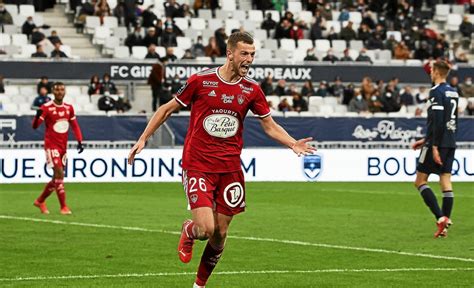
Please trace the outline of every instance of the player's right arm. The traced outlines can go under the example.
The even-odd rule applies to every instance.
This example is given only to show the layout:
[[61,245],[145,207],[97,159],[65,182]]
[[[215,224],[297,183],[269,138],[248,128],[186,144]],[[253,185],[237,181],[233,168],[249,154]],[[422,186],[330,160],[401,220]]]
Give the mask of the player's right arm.
[[150,120],[141,136],[140,137],[137,142],[132,148],[128,156],[128,163],[131,165],[133,162],[136,154],[140,153],[144,148],[147,141],[152,134],[169,118],[174,111],[178,110],[181,106],[176,100],[172,100],[167,103],[159,107]]
[[41,124],[44,120],[44,112],[43,107],[45,106],[41,106],[36,112],[36,114],[34,118],[32,123],[32,127],[33,129],[37,129]]

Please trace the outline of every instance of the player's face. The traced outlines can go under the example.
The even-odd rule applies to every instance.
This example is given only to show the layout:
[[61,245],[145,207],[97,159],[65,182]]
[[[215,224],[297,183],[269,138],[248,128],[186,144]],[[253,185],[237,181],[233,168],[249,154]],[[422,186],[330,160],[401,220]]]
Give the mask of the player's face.
[[230,55],[229,59],[232,61],[234,70],[240,77],[244,77],[248,73],[250,66],[253,62],[255,55],[255,47],[253,44],[249,44],[242,42],[238,42],[234,50]]
[[65,94],[65,86],[63,85],[55,85],[53,88],[54,99],[59,102],[62,102],[64,98]]

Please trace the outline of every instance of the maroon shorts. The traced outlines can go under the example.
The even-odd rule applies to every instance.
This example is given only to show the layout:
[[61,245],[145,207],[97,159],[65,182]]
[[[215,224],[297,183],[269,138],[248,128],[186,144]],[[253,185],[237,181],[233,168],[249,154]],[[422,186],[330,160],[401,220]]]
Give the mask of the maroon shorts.
[[60,168],[64,168],[66,164],[67,157],[66,152],[66,150],[59,149],[53,148],[45,148],[46,158],[47,163],[49,167],[53,168],[54,167]]
[[193,209],[201,207],[209,207],[221,214],[232,216],[240,213],[245,210],[245,191],[244,176],[242,171],[223,173],[208,173],[204,172],[183,170],[183,174],[182,179],[188,202],[188,209]]

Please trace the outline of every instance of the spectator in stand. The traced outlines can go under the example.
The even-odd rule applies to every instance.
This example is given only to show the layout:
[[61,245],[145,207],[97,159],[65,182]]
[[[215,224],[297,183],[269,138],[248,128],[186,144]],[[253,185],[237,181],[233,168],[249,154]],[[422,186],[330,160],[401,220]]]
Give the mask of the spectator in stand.
[[460,86],[459,83],[459,78],[455,75],[454,75],[450,78],[449,83],[449,85],[453,88],[455,89],[459,96],[460,97],[464,97],[463,91]]
[[5,92],[4,77],[4,76],[0,74],[0,94],[4,94]]
[[90,98],[93,95],[97,95],[101,93],[102,84],[100,80],[98,75],[93,75],[90,80],[90,82],[88,86],[88,94]]
[[437,42],[434,49],[433,49],[432,53],[432,57],[435,59],[446,56],[445,55],[445,51],[442,43],[441,42]]
[[350,101],[348,107],[348,111],[350,112],[365,113],[369,112],[369,107],[367,102],[361,94],[359,90],[360,89],[355,89],[353,98]]
[[34,100],[31,107],[32,110],[38,110],[41,106],[47,102],[48,102],[52,99],[48,96],[48,91],[46,87],[41,87],[39,91],[39,94]]
[[345,87],[344,86],[342,83],[341,79],[338,75],[335,79],[334,83],[329,87],[329,93],[334,96],[335,96],[342,100],[340,101],[342,102],[344,94]]
[[463,21],[460,26],[459,29],[463,37],[470,38],[472,33],[474,33],[474,27],[472,23],[470,21],[469,16],[465,15],[463,19]]
[[294,23],[290,32],[290,38],[296,40],[302,39],[304,38],[303,31],[296,22],[295,25]]
[[310,29],[310,38],[313,42],[314,41],[318,39],[323,39],[323,29],[321,23],[320,24],[317,20],[316,22],[312,23]]
[[181,17],[179,16],[180,10],[180,5],[174,0],[167,0],[164,4],[165,16],[168,17],[174,18],[175,17]]
[[[160,37],[162,36],[164,31],[163,28],[163,21],[160,19],[159,18],[156,22],[156,23],[154,27],[155,27],[156,34],[159,38]],[[173,30],[175,30],[174,28]],[[179,31],[181,31],[180,29]]]
[[383,112],[398,112],[400,109],[400,99],[399,94],[396,89],[396,86],[395,81],[391,80],[387,85],[384,92],[381,97],[381,101],[383,105]]
[[180,17],[188,18],[192,18],[194,17],[194,13],[191,10],[190,6],[188,4],[184,3],[183,3],[180,8],[180,9],[179,13]]
[[62,46],[62,42],[59,36],[58,35],[56,30],[52,30],[51,33],[51,34],[48,38],[49,41],[54,45],[56,43],[60,43]]
[[107,73],[106,72],[103,76],[101,84],[101,89],[100,93],[103,94],[107,94],[114,95],[118,94],[118,90],[114,82],[112,82],[110,75]]
[[367,76],[362,79],[360,91],[362,95],[366,100],[368,99],[375,94],[376,94],[377,89],[375,88],[371,78]]
[[215,37],[210,37],[208,43],[208,44],[205,48],[205,56],[213,58],[213,59],[221,56],[221,53],[216,41]]
[[40,79],[40,80],[37,85],[37,92],[39,95],[41,87],[45,87],[47,89],[48,93],[48,94],[52,93],[52,84],[49,80],[47,76],[42,76]]
[[159,38],[156,32],[156,28],[154,27],[150,27],[149,29],[148,27],[147,33],[143,39],[143,45],[148,47],[149,46],[154,43],[157,47],[158,46],[159,40]]
[[[135,46],[148,46],[146,45],[145,44],[144,39],[141,34],[141,29],[143,29],[139,26],[136,26],[133,33],[129,34],[125,40],[124,44],[129,47],[130,51],[131,54],[132,50],[132,47]],[[149,41],[151,45],[152,43],[151,37]]]
[[156,45],[152,44],[151,43],[148,47],[148,51],[145,57],[145,59],[160,59],[160,57],[156,51]]
[[45,52],[44,54],[43,47],[42,45],[36,45],[36,52],[32,54],[31,55],[32,58],[47,58],[47,56]]
[[278,96],[282,96],[286,95],[286,81],[284,79],[280,79],[279,81],[278,79],[277,85],[273,93],[273,94]]
[[360,52],[358,57],[356,59],[357,62],[367,62],[372,63],[372,59],[367,55],[367,51],[366,48],[362,48]]
[[[265,11],[266,10],[270,10],[274,9],[274,5],[272,0],[252,0],[252,6],[255,7],[256,7],[256,9]],[[195,3],[199,2],[201,1],[195,1]]]
[[186,60],[186,59],[190,60],[195,59],[195,58],[192,53],[190,49],[186,49],[182,58],[180,59]]
[[391,51],[393,55],[394,51],[394,50],[398,43],[393,34],[389,36],[389,37],[385,42],[385,48]]
[[455,57],[455,62],[460,63],[468,63],[469,61],[467,55],[467,53],[465,52],[461,53],[460,52],[456,58]]
[[302,60],[307,61],[318,61],[318,59],[315,55],[315,53],[314,48],[310,48],[307,50],[307,54],[306,57]]
[[157,21],[158,21],[158,17],[156,15],[153,11],[154,5],[150,5],[143,11],[141,15],[142,19],[142,26],[146,28],[153,27],[154,27]]
[[174,62],[178,60],[177,56],[174,54],[174,50],[173,47],[169,47],[167,48],[166,49],[166,53],[164,57],[159,60],[164,63]]
[[22,28],[22,34],[26,34],[28,38],[30,38],[32,33],[33,33],[33,30],[37,27],[36,24],[35,24],[32,16],[28,16],[25,22],[23,23]]
[[10,13],[6,10],[5,5],[4,3],[0,3],[0,26],[3,25],[9,25],[13,24],[13,19]]
[[400,96],[400,105],[405,106],[409,106],[414,105],[414,97],[410,86],[406,86],[403,93]]
[[137,9],[137,1],[131,0],[121,0],[123,1],[118,1],[117,5],[114,9],[113,11],[113,15],[118,18],[119,25],[121,26],[123,25],[128,28],[131,26],[136,26],[137,22],[137,17],[136,13]]
[[271,112],[273,113],[275,110],[276,112],[276,110],[272,101],[267,101],[267,103]]
[[206,50],[205,52],[206,47],[203,44],[202,40],[202,36],[201,35],[197,37],[197,39],[196,43],[193,44],[191,48],[191,52],[194,58],[195,57],[201,57],[206,56]]
[[354,61],[350,55],[349,52],[350,52],[349,48],[346,48],[343,52],[343,57],[338,60],[341,61],[346,62],[350,62]]
[[370,12],[372,11],[364,11],[362,15],[361,27],[363,25],[370,29],[375,29],[376,25],[375,20],[374,22],[373,14]]
[[288,102],[287,98],[283,98],[280,102],[278,106],[278,111],[285,112],[292,111],[292,107]]
[[301,112],[304,111],[308,111],[308,104],[306,100],[298,93],[293,93],[292,95],[293,97],[292,102],[293,100],[293,104],[292,107],[293,111]]
[[420,43],[420,47],[416,50],[414,54],[414,58],[417,59],[422,60],[422,61],[431,57],[431,55],[428,49],[428,44],[425,40]]
[[369,39],[372,37],[370,29],[366,24],[361,24],[358,30],[358,40],[359,40],[363,41],[364,45],[367,45]]
[[306,80],[303,85],[301,89],[301,93],[299,93],[303,96],[311,96],[315,95],[315,91],[311,80]]
[[111,10],[107,2],[107,0],[99,0],[95,7],[95,15],[100,17],[101,21],[101,24],[103,24],[103,17],[110,16],[112,16]]
[[68,58],[68,57],[64,52],[60,50],[61,46],[61,44],[60,43],[56,43],[54,46],[54,50],[51,53],[50,57],[53,58]]
[[265,78],[261,83],[260,86],[265,95],[271,95],[274,93],[273,86],[273,78],[271,74],[268,74]]
[[92,0],[90,1],[86,1],[82,4],[81,9],[79,12],[79,16],[77,18],[77,22],[80,23],[85,23],[86,17],[89,16],[93,16],[95,12],[95,8],[97,1],[98,0]]
[[326,3],[324,6],[324,8],[320,7],[319,10],[321,14],[322,17],[329,21],[334,20],[338,20],[336,19],[332,19],[332,14],[333,8],[332,8],[330,3]]
[[427,87],[422,86],[420,88],[419,86],[419,91],[416,96],[416,102],[419,104],[426,103],[429,97],[429,91],[425,88]]
[[262,22],[261,27],[261,29],[263,29],[267,31],[267,38],[270,38],[270,30],[276,29],[275,28],[277,24],[272,18],[272,14],[271,13],[267,13],[266,15],[266,19]]
[[462,92],[462,96],[468,98],[473,98],[474,96],[474,86],[472,82],[472,77],[470,76],[466,76],[468,77],[465,77],[464,81],[460,86]]
[[331,41],[333,40],[337,40],[339,38],[338,33],[336,33],[334,28],[332,25],[329,30],[328,34],[326,38]]
[[158,62],[152,66],[152,69],[147,82],[152,88],[152,98],[153,96],[152,105],[152,111],[156,111],[157,107],[162,105],[169,101],[171,96],[166,93],[163,93],[163,84],[165,81],[164,67],[162,63]]
[[281,19],[280,20],[280,24],[283,20],[287,20],[291,23],[291,27],[295,22],[294,15],[292,12],[288,11],[286,11]]
[[382,50],[385,48],[381,34],[376,33],[368,40],[367,44],[367,48],[371,50],[377,49],[381,49]]
[[286,90],[285,95],[293,95],[294,93],[298,93],[298,90],[295,84],[290,84],[289,88]]
[[327,82],[323,80],[323,81],[320,82],[319,86],[316,90],[316,91],[315,95],[318,96],[324,97],[329,96],[329,90],[328,92]]
[[276,27],[275,34],[275,39],[291,38],[291,29],[292,25],[290,21],[287,19],[283,19],[279,22],[281,23]]
[[339,60],[333,53],[333,51],[331,47],[327,52],[326,56],[324,57],[323,57],[322,61],[328,62],[332,62],[333,63],[337,61],[339,61]]
[[395,46],[393,54],[394,54],[394,59],[405,60],[410,58],[410,51],[406,44],[405,45],[405,41],[402,41]]
[[170,86],[171,86],[171,94],[173,98],[175,97],[179,90],[182,86],[182,84],[178,75],[175,75]]
[[41,42],[46,39],[46,36],[40,31],[39,27],[35,27],[31,35],[31,44],[36,45],[41,43],[39,42]]
[[352,21],[348,21],[347,25],[343,28],[341,29],[340,36],[341,39],[346,41],[347,42],[356,39],[357,36],[356,33],[353,28],[353,23]]
[[349,103],[355,94],[354,89],[354,85],[352,82],[345,87],[343,96],[342,103],[344,105],[349,105]]
[[166,23],[164,33],[163,31],[161,42],[162,46],[167,47],[176,47],[177,45],[177,35],[173,29],[173,26]]
[[369,112],[374,113],[383,111],[383,105],[380,97],[377,90],[377,93],[368,98],[368,99],[366,98],[368,104],[369,110]]
[[226,54],[227,46],[226,41],[228,37],[223,26],[215,31],[214,35],[216,43],[219,48],[220,54],[221,56],[225,56]]

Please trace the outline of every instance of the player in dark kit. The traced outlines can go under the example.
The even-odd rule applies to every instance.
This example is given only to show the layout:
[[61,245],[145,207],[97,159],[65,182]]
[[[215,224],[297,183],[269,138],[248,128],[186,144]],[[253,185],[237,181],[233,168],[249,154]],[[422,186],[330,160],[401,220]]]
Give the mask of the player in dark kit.
[[183,223],[181,236],[178,247],[178,254],[181,261],[187,263],[191,260],[194,240],[208,240],[200,262],[194,287],[204,287],[209,277],[220,258],[223,251],[229,226],[234,216],[244,211],[246,205],[244,176],[241,168],[240,157],[243,145],[243,121],[249,110],[260,119],[263,129],[267,135],[291,149],[298,155],[310,154],[316,149],[307,144],[312,138],[296,140],[272,119],[265,96],[258,83],[246,76],[255,57],[255,48],[252,36],[248,33],[236,32],[229,37],[226,52],[227,58],[224,66],[206,70],[191,76],[183,87],[179,90],[175,99],[160,107],[151,119],[142,135],[129,154],[129,164],[133,163],[135,155],[143,149],[147,140],[175,110],[192,105],[189,126],[185,141],[183,153],[183,184],[192,214],[192,220],[187,220]]
[[43,214],[50,214],[45,203],[46,198],[54,191],[56,191],[61,207],[60,213],[64,215],[73,214],[66,204],[66,198],[64,186],[64,167],[66,163],[66,153],[69,127],[71,126],[76,139],[78,142],[77,148],[79,153],[83,152],[82,138],[82,134],[72,105],[63,102],[65,95],[65,85],[60,82],[55,82],[53,88],[54,100],[46,103],[41,106],[33,120],[32,127],[36,130],[44,120],[45,126],[44,146],[48,166],[53,167],[53,176],[51,181],[47,183],[41,195],[34,201],[34,205],[38,207]]
[[[449,64],[443,61],[438,61],[433,64],[431,74],[431,78],[435,86],[431,88],[430,94],[428,100],[431,105],[428,109],[427,128],[427,133],[425,138],[417,141],[413,144],[412,148],[416,150],[421,148],[421,151],[418,162],[415,184],[426,204],[434,215],[437,221],[437,229],[433,237],[447,237],[447,229],[452,223],[450,219],[453,206],[454,195],[451,180],[451,174],[456,146],[455,135],[457,124],[457,120],[458,94],[455,89],[450,86],[445,82],[450,69]],[[438,174],[440,178],[439,182],[443,193],[442,209],[439,207],[437,199],[430,187],[427,184],[428,178],[431,173]]]

